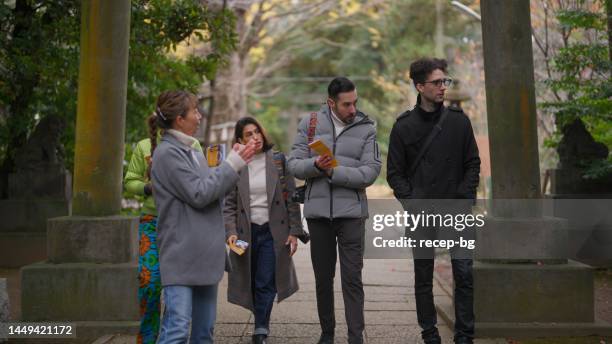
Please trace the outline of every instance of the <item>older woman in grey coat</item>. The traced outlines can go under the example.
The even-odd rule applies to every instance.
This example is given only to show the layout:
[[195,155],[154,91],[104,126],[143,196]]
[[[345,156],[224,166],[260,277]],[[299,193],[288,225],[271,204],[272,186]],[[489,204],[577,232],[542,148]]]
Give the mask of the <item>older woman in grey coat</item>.
[[281,152],[273,152],[268,139],[261,125],[253,117],[244,117],[237,122],[235,128],[235,141],[244,144],[256,143],[256,153],[249,167],[239,172],[240,177],[237,185],[225,200],[225,225],[229,244],[239,239],[250,243],[250,246],[243,255],[230,252],[232,271],[229,275],[228,286],[228,301],[244,307],[254,312],[255,326],[252,342],[256,344],[264,343],[269,333],[270,316],[274,300],[277,295],[279,302],[295,293],[298,289],[297,277],[291,256],[295,253],[297,246],[297,237],[303,233],[299,205],[291,200],[289,195],[294,188],[294,181],[292,176],[286,174],[285,159]]
[[254,155],[254,145],[234,146],[227,159],[217,167],[209,167],[204,155],[193,147],[193,135],[198,128],[201,117],[196,107],[197,99],[194,95],[181,91],[169,91],[161,94],[158,99],[156,113],[157,119],[152,125],[151,132],[161,128],[163,132],[159,145],[152,147],[152,187],[158,214],[158,244],[160,255],[160,271],[165,307],[161,331],[158,343],[187,343],[191,327],[191,343],[213,343],[213,332],[216,315],[217,286],[223,275],[226,263],[225,237],[222,210],[222,199],[235,185],[239,178],[238,173]]

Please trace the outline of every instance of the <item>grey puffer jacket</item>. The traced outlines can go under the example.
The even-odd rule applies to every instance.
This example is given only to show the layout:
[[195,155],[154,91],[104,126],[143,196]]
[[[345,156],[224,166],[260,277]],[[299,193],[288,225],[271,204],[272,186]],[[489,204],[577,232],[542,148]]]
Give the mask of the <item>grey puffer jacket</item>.
[[314,165],[317,156],[315,152],[309,149],[307,136],[310,118],[306,117],[299,123],[297,135],[288,162],[288,167],[291,173],[298,179],[306,180],[307,185],[304,208],[304,217],[309,218],[368,218],[367,198],[365,192],[365,188],[373,184],[381,170],[381,163],[378,146],[376,140],[376,128],[373,121],[362,112],[358,112],[353,122],[345,127],[343,131],[336,137],[329,107],[325,104],[317,114],[317,124],[313,140],[321,139],[332,151],[338,163],[330,179]]

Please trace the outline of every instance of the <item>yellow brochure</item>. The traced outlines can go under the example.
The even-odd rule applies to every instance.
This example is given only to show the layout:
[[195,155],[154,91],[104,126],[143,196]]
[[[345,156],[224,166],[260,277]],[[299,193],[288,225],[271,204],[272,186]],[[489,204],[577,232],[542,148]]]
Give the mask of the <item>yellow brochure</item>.
[[316,140],[309,144],[310,148],[314,150],[317,154],[322,155],[328,155],[332,157],[332,168],[334,168],[338,166],[338,164],[336,160],[333,156],[333,154],[331,150],[327,147],[323,141],[319,140]]

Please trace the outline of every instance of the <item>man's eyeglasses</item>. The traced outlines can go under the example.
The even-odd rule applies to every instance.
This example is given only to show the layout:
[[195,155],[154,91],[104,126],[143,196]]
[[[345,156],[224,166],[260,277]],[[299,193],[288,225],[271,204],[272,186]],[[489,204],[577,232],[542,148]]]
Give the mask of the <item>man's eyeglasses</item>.
[[442,79],[438,79],[430,81],[423,82],[423,84],[425,84],[430,83],[437,87],[439,87],[443,84],[445,87],[449,87],[452,84],[453,80],[449,78],[444,78]]

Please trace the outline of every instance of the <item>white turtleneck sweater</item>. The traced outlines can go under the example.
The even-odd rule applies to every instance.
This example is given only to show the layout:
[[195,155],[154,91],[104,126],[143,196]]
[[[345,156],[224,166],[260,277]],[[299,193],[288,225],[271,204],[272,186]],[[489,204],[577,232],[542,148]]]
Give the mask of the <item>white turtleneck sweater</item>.
[[251,222],[259,225],[263,225],[269,221],[268,202],[267,196],[266,173],[266,154],[262,152],[255,155],[252,161],[248,164],[249,182],[250,208]]
[[333,124],[335,128],[335,135],[336,137],[343,131],[347,124],[340,120],[331,108],[330,109],[331,115]]

